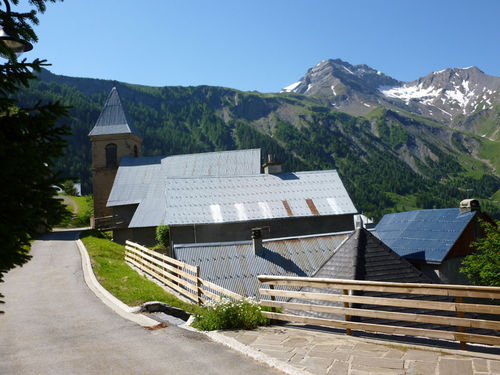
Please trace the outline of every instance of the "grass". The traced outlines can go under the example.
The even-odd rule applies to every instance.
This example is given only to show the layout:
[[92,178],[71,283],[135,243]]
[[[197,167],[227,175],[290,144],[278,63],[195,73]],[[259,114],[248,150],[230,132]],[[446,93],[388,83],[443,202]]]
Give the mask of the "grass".
[[500,174],[500,142],[494,142],[484,138],[481,139],[482,143],[479,153],[479,157],[483,159],[488,159],[494,167],[497,174]]
[[153,282],[144,277],[130,267],[124,260],[125,247],[112,241],[99,231],[93,230],[83,231],[80,237],[86,247],[89,254],[94,272],[101,285],[121,301],[130,306],[136,306],[149,301],[160,301],[174,307],[180,308],[190,313],[196,313],[200,309],[196,305],[184,302],[168,292]]
[[73,208],[71,204],[66,204],[67,215],[63,219],[58,225],[58,227],[66,228],[83,227],[88,227],[90,224],[90,217],[92,213],[93,209],[93,200],[91,194],[86,196],[67,196],[71,199],[76,203],[77,207],[77,211],[73,213]]

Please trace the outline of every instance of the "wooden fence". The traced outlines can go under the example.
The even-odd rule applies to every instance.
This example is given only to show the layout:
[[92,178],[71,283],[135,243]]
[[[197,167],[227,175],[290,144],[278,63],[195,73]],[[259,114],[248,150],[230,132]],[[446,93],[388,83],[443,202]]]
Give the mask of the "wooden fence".
[[[326,326],[346,329],[347,335],[353,330],[390,334],[396,334],[459,341],[463,350],[467,342],[500,346],[500,336],[495,336],[500,331],[500,305],[491,304],[500,300],[500,287],[399,283],[277,276],[258,276],[260,284],[269,285],[269,289],[260,287],[261,305],[271,307],[273,312],[263,312],[268,318],[301,323]],[[288,310],[339,315],[345,319],[304,316],[292,314]],[[352,317],[358,317],[379,319],[385,321],[380,324],[353,321]],[[433,329],[409,327],[409,322],[439,326]],[[466,313],[488,314],[486,318],[465,317]],[[464,303],[464,298],[481,299],[481,303]],[[378,295],[374,296],[359,295],[361,292]],[[399,309],[401,311],[385,311],[380,308],[391,310]],[[352,304],[363,305],[362,308],[352,306]],[[282,309],[283,313],[277,313],[276,308]],[[431,296],[442,296],[441,301],[437,298]],[[404,325],[395,325],[396,321]],[[465,332],[471,328],[474,332]],[[303,303],[295,302],[302,299]],[[316,301],[326,301],[321,304]]]
[[167,286],[192,301],[200,305],[205,304],[211,300],[217,300],[223,297],[239,300],[242,296],[203,279],[200,278],[200,267],[188,264],[167,256],[130,241],[126,241],[125,260],[147,274],[160,281]]

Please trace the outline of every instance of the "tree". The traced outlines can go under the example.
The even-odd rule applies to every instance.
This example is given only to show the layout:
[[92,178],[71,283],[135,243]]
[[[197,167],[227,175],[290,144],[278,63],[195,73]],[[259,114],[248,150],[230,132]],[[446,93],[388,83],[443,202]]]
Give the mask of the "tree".
[[500,286],[500,221],[495,225],[482,220],[481,225],[486,235],[470,245],[476,248],[475,253],[468,255],[463,261],[459,272],[466,274],[470,281],[475,285]]
[[[0,170],[0,199],[2,206],[0,213],[0,237],[2,241],[0,248],[0,282],[4,273],[16,266],[21,265],[29,259],[29,241],[42,231],[51,229],[64,215],[66,209],[57,198],[56,185],[60,185],[62,181],[53,168],[57,158],[63,156],[66,143],[63,137],[71,134],[66,126],[58,124],[59,119],[67,113],[67,109],[58,103],[38,103],[31,107],[21,107],[12,96],[22,87],[27,87],[46,64],[45,60],[36,59],[30,63],[24,59],[19,61],[15,53],[0,40],[0,54],[7,60],[0,65],[0,139],[2,143],[0,150],[0,159],[2,163]],[[27,13],[12,12],[10,3],[18,5],[19,0],[0,0],[0,7],[6,7],[0,10],[0,25],[10,37],[29,41],[38,41],[31,24],[38,24],[37,12],[43,13],[46,8],[46,2],[55,2],[55,0],[30,0],[31,11]]]
[[76,189],[73,181],[71,180],[67,180],[61,185],[62,189],[65,194],[70,196],[74,196],[78,195],[78,193],[77,189]]

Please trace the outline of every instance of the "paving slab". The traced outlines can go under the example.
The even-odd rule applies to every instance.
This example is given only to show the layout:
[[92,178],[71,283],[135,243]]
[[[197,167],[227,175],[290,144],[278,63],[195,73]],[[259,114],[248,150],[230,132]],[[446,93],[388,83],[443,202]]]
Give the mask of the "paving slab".
[[[294,369],[304,374],[333,375],[455,375],[485,375],[500,374],[500,355],[477,353],[413,345],[395,344],[391,342],[357,337],[350,337],[342,334],[320,331],[297,325],[287,325],[276,327],[263,327],[253,332],[260,338],[248,346],[255,348],[262,347],[264,353],[276,359],[282,360]],[[237,340],[245,336],[237,335],[229,335]],[[271,349],[275,346],[276,350]]]

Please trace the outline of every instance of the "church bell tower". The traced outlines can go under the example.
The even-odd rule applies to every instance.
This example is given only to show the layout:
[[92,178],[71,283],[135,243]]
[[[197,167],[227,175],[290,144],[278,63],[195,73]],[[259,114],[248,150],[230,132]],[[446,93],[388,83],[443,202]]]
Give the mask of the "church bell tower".
[[142,143],[142,138],[140,134],[130,121],[123,107],[116,87],[113,87],[108,97],[96,123],[89,135],[91,141],[92,159],[93,192],[94,200],[94,215],[96,226],[99,227],[97,223],[112,215],[111,209],[106,204],[121,160],[123,156],[138,157],[142,155],[141,147]]

